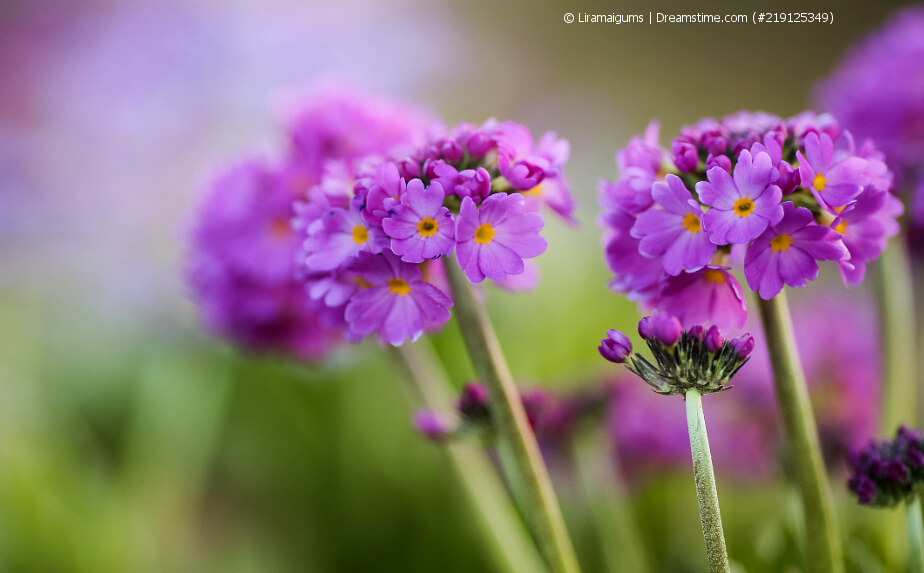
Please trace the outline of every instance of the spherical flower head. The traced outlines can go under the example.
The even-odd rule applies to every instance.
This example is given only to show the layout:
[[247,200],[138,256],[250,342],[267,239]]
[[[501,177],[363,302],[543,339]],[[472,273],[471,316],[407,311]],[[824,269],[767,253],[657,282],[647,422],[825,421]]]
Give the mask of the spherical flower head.
[[286,132],[290,141],[289,162],[298,167],[312,186],[319,181],[326,163],[331,160],[343,160],[354,166],[363,159],[375,155],[399,154],[423,143],[425,137],[439,126],[439,122],[427,113],[411,106],[361,92],[354,88],[329,82],[312,86],[307,95],[294,98],[286,103],[283,111]]
[[677,317],[687,329],[697,324],[714,324],[726,329],[742,327],[747,317],[747,307],[742,288],[735,277],[727,272],[727,267],[710,266],[693,273],[683,273],[675,277],[669,277],[663,284],[658,303],[658,310],[665,314]]
[[640,239],[639,249],[642,254],[649,257],[660,257],[665,271],[670,275],[677,275],[684,271],[696,271],[708,265],[717,247],[711,240],[708,233],[704,232],[702,219],[703,215],[702,209],[698,202],[691,198],[691,194],[680,178],[674,175],[668,175],[665,183],[657,182],[652,187],[652,196],[660,209],[651,209],[639,215],[631,231],[632,236]]
[[856,156],[852,156],[836,160],[833,140],[826,134],[819,134],[812,132],[805,137],[805,154],[797,150],[801,183],[804,188],[809,189],[820,204],[828,208],[835,208],[844,206],[856,199],[869,181],[867,160]]
[[475,421],[484,421],[490,418],[489,403],[489,396],[486,387],[482,384],[478,382],[470,382],[463,387],[461,394],[457,403],[457,409],[461,415],[470,420]]
[[456,425],[453,419],[444,412],[426,409],[420,409],[415,412],[413,419],[413,425],[416,431],[433,441],[442,441],[448,438],[456,431]]
[[601,356],[607,360],[614,363],[623,363],[632,352],[632,346],[631,342],[627,336],[621,332],[616,330],[609,330],[606,337],[601,340],[598,350]]
[[451,253],[455,245],[455,222],[448,208],[443,206],[445,195],[443,188],[437,181],[425,188],[421,179],[413,179],[407,186],[406,192],[398,206],[393,209],[390,216],[382,221],[382,227],[386,234],[391,237],[391,250],[405,262],[418,263]]
[[639,354],[628,352],[623,359],[629,369],[649,384],[656,393],[668,395],[684,394],[687,390],[694,389],[704,394],[722,391],[728,388],[727,384],[749,358],[740,353],[735,345],[725,339],[724,335],[713,326],[703,336],[699,329],[682,331],[678,320],[670,317],[654,316],[643,318],[639,325],[639,332],[644,338],[655,360],[655,365]]
[[524,259],[535,257],[543,253],[547,247],[547,242],[539,233],[545,224],[542,217],[535,213],[525,212],[523,197],[517,194],[496,193],[490,196],[477,207],[471,198],[463,199],[456,225],[455,237],[458,263],[471,282],[480,283],[486,278],[503,281],[508,275],[516,275],[524,272]]
[[331,209],[307,228],[308,236],[304,243],[305,257],[304,261],[309,271],[330,271],[342,266],[362,252],[380,253],[389,246],[389,240],[380,228],[369,223],[361,214],[360,202],[354,200],[348,209],[336,208]]
[[745,275],[749,286],[765,300],[771,299],[781,291],[784,284],[793,287],[803,287],[818,276],[817,261],[830,260],[839,260],[848,256],[847,250],[837,233],[827,227],[816,224],[810,211],[802,207],[795,208],[791,202],[783,204],[784,216],[779,222],[768,229],[749,246],[745,259]]
[[423,332],[428,323],[441,324],[449,320],[453,301],[435,286],[422,280],[422,274],[419,266],[401,261],[398,257],[389,251],[376,255],[365,251],[360,253],[351,265],[351,270],[371,285],[353,296],[346,307],[345,318],[354,334],[363,335],[375,332],[383,343],[399,346],[406,340],[416,341]]
[[188,268],[187,278],[194,298],[209,329],[250,350],[288,354],[305,359],[321,359],[329,352],[340,338],[339,332],[325,327],[325,310],[307,298],[302,287],[295,279],[295,261],[300,239],[290,224],[295,196],[291,187],[284,184],[280,172],[256,157],[232,164],[211,181],[198,207],[189,239]]
[[666,346],[673,346],[680,338],[683,328],[679,320],[673,316],[663,315],[655,315],[642,318],[638,325],[638,331],[640,336],[646,340],[656,340]]
[[745,243],[759,236],[769,225],[777,223],[783,215],[780,203],[782,196],[780,188],[771,183],[773,167],[769,153],[759,153],[753,157],[747,149],[740,153],[732,175],[722,168],[712,168],[707,173],[708,181],[701,181],[695,185],[701,202],[712,207],[705,215],[704,223],[713,244],[738,244]]

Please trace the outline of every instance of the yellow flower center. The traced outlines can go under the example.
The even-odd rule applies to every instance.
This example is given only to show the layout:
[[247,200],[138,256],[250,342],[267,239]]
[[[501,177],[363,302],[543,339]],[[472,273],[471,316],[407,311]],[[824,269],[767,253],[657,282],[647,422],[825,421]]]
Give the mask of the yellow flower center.
[[777,252],[786,251],[791,245],[793,241],[792,237],[787,234],[780,234],[773,238],[770,243],[772,250]]
[[702,227],[701,223],[699,219],[694,213],[689,213],[684,216],[682,223],[683,227],[687,229],[691,233],[696,233],[701,231]]
[[823,174],[819,173],[814,178],[813,182],[813,186],[816,190],[820,192],[824,191],[826,184],[826,179]]
[[750,198],[744,197],[739,199],[734,203],[733,208],[734,213],[740,217],[746,217],[752,214],[754,210],[754,203]]
[[437,222],[433,219],[428,217],[423,219],[418,222],[417,229],[419,234],[424,237],[428,237],[432,236],[437,233],[438,227]]
[[843,221],[833,228],[835,229],[834,230],[839,233],[843,235],[845,233],[847,226],[847,221]]
[[533,196],[538,197],[543,195],[543,189],[542,184],[540,184],[529,190],[521,192],[521,195],[528,196]]
[[403,296],[407,295],[411,291],[411,287],[405,280],[397,278],[389,279],[388,284],[389,290],[393,293]]
[[352,236],[355,243],[360,244],[364,244],[368,239],[368,232],[366,228],[362,225],[358,225],[353,228],[352,232]]
[[495,231],[491,225],[486,223],[479,226],[476,230],[474,236],[475,242],[481,244],[487,244],[491,242],[495,235]]
[[725,279],[724,274],[720,271],[711,269],[705,271],[704,276],[707,282],[719,284],[724,283]]

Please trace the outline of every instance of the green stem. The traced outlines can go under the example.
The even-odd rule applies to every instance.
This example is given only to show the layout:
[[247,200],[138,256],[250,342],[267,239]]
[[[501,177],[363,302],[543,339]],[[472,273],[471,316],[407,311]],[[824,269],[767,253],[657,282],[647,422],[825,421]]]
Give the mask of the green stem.
[[729,572],[729,564],[719,505],[714,471],[705,422],[702,404],[702,396],[697,389],[689,389],[685,396],[688,427],[694,470],[694,475],[702,528],[705,542],[710,573]]
[[487,388],[498,436],[509,448],[517,475],[510,477],[522,485],[528,516],[535,538],[554,573],[573,573],[580,570],[550,478],[535,437],[529,425],[520,396],[502,353],[496,334],[484,308],[476,298],[474,288],[458,267],[455,260],[447,260],[445,266],[455,305],[454,309],[467,350],[477,375]]
[[758,305],[763,323],[767,345],[774,374],[775,389],[786,432],[788,451],[792,461],[804,508],[806,524],[806,545],[809,570],[820,573],[844,571],[840,541],[834,520],[830,487],[821,453],[815,420],[811,407],[804,373],[797,354],[791,318],[784,291],[769,301],[758,298]]
[[914,501],[906,504],[905,511],[907,532],[909,544],[908,570],[914,573],[924,573],[924,523],[922,523],[922,510],[919,496],[915,496]]
[[891,435],[900,424],[916,424],[917,389],[915,363],[915,350],[914,288],[909,256],[904,235],[899,235],[890,242],[877,265],[880,273],[878,289],[884,357],[884,390],[882,398],[882,411],[880,429],[884,435]]
[[[527,531],[524,526],[500,479],[485,452],[460,443],[449,442],[444,449],[447,459],[464,490],[475,513],[479,528],[485,535],[498,570],[510,573],[530,572],[538,573],[546,570]],[[452,399],[451,385],[429,346],[424,340],[398,347],[390,347],[394,357],[426,407],[438,410],[449,409]]]

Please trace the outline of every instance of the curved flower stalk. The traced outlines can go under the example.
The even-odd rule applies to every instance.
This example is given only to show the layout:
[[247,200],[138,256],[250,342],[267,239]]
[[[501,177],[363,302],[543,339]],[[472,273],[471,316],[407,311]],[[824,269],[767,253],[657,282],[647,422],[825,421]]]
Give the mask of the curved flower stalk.
[[924,77],[924,9],[917,6],[898,11],[880,28],[852,47],[832,74],[818,86],[817,99],[826,108],[837,114],[841,121],[860,137],[873,139],[886,154],[889,168],[896,173],[896,188],[904,190],[903,198],[908,208],[907,231],[901,241],[895,241],[881,261],[879,292],[884,336],[883,347],[887,350],[885,395],[881,431],[889,431],[902,421],[919,420],[917,387],[921,381],[915,362],[917,336],[913,320],[909,320],[908,310],[915,307],[915,289],[911,257],[905,245],[907,238],[913,254],[920,255],[924,250],[924,136],[919,119],[924,111],[924,84],[914,79]]
[[662,315],[644,318],[639,324],[639,333],[646,342],[654,358],[655,363],[634,352],[627,335],[612,329],[600,343],[599,352],[606,359],[615,363],[624,363],[627,368],[647,383],[656,393],[668,396],[682,394],[685,400],[690,444],[694,467],[694,475],[709,568],[712,573],[730,571],[716,488],[714,472],[702,405],[702,395],[729,389],[728,383],[746,362],[754,347],[754,340],[749,334],[728,341],[715,325],[706,330],[701,324],[684,331],[677,318]]
[[[509,276],[530,275],[526,260],[545,250],[545,240],[538,234],[544,222],[535,209],[546,205],[568,217],[573,206],[561,169],[569,151],[566,143],[548,135],[535,144],[525,127],[490,121],[480,128],[464,125],[450,131],[419,110],[326,85],[289,110],[287,133],[290,146],[282,161],[248,160],[231,167],[212,182],[197,212],[190,239],[188,280],[208,327],[245,349],[313,360],[323,359],[342,339],[356,342],[373,332],[381,342],[396,346],[442,326],[451,315],[442,258],[457,250],[467,277],[478,283],[487,277],[510,286]],[[463,462],[459,452],[452,450],[449,456],[495,536],[516,519],[489,492],[477,463]],[[505,568],[534,570],[536,566],[522,557],[530,553],[508,527],[500,546]],[[441,380],[417,371],[423,361],[409,359],[417,349],[397,353],[415,376],[407,376],[427,400],[446,390],[433,387]],[[543,516],[548,508],[536,507],[534,512]]]
[[836,261],[845,285],[860,284],[867,265],[884,251],[888,238],[899,232],[896,219],[903,211],[901,203],[891,192],[893,177],[882,156],[868,141],[857,147],[852,136],[830,116],[806,112],[787,120],[765,113],[741,112],[718,121],[708,118],[682,130],[667,151],[658,145],[656,123],[616,156],[623,175],[617,182],[600,184],[607,261],[615,276],[612,287],[647,307],[678,317],[686,328],[702,322],[726,328],[742,327],[748,314],[740,283],[728,272],[730,263],[742,263],[747,285],[758,294],[774,371],[778,396],[806,512],[809,555],[813,571],[839,571],[842,567],[839,544],[831,514],[830,494],[818,444],[817,431],[805,387],[805,379],[792,346],[790,317],[785,314],[784,286],[803,287],[818,276],[820,261]]
[[921,494],[924,489],[924,442],[919,431],[901,425],[893,440],[871,441],[865,446],[851,451],[849,457],[851,472],[847,487],[857,496],[859,504],[880,507],[894,507],[900,504],[905,504],[906,525],[909,543],[908,570],[918,572],[924,571],[924,529],[922,525]]

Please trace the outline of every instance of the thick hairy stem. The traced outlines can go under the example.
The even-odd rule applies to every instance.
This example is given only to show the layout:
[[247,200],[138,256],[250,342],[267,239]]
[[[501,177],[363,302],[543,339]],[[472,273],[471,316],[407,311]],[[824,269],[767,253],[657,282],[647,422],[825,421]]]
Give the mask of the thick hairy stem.
[[455,304],[454,311],[466,346],[476,374],[488,390],[492,414],[499,438],[509,450],[516,475],[509,477],[521,486],[527,515],[534,535],[551,569],[556,573],[573,573],[580,570],[550,478],[535,437],[529,424],[519,394],[502,353],[496,334],[484,308],[475,295],[474,287],[451,259],[445,265]]
[[730,570],[720,511],[713,465],[708,439],[702,404],[702,396],[699,391],[692,389],[686,392],[686,410],[690,443],[694,469],[694,475],[702,528],[706,547],[708,565],[711,573],[728,573]]
[[775,390],[786,432],[787,445],[804,508],[808,570],[820,573],[843,572],[843,562],[841,545],[833,515],[833,505],[829,483],[821,453],[815,420],[811,407],[805,377],[795,345],[791,316],[784,291],[769,301],[758,298],[758,305],[763,323],[766,341],[774,374]]

